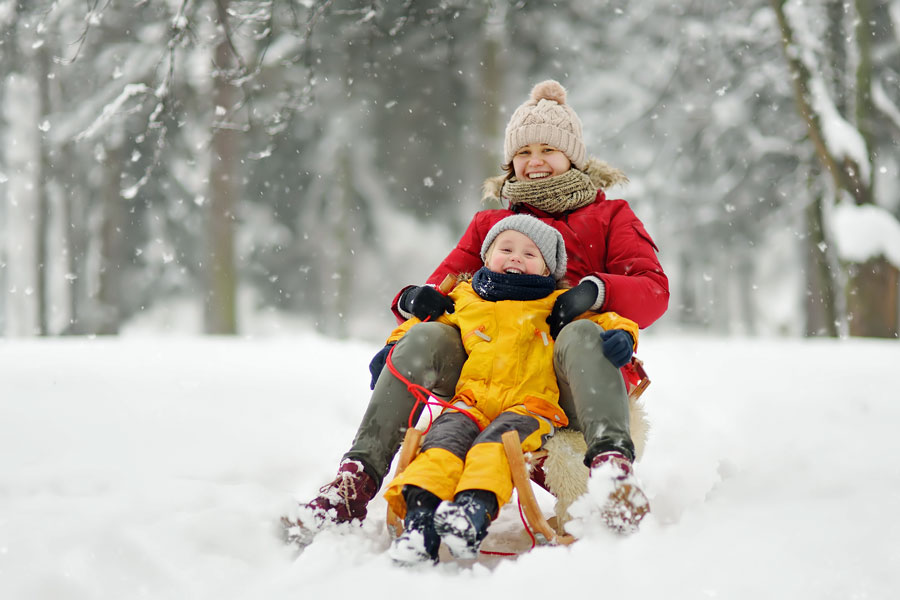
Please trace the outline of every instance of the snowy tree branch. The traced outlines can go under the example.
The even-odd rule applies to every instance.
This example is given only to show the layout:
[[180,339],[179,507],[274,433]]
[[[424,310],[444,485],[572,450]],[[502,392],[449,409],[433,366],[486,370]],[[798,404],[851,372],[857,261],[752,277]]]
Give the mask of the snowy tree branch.
[[891,124],[897,135],[900,135],[900,107],[893,103],[891,99],[879,81],[875,81],[872,87],[872,100],[875,107],[887,118],[887,122]]
[[146,84],[128,84],[123,89],[121,93],[111,102],[106,105],[99,116],[83,131],[75,136],[75,141],[82,141],[92,137],[117,114],[119,114],[126,102],[136,96],[153,95],[153,91]]
[[[92,26],[99,24],[102,18],[103,13],[109,6],[112,0],[106,0],[102,8],[98,9],[99,0],[94,0],[93,4],[89,5],[88,11],[84,18],[85,25],[77,39],[69,45],[77,45],[73,56],[69,59],[57,56],[53,59],[55,63],[66,65],[74,63],[80,54],[86,42]],[[53,8],[52,5],[47,12],[48,15]]]
[[[796,101],[800,112],[806,123],[808,132],[817,154],[834,180],[836,189],[844,190],[851,194],[857,203],[864,203],[870,198],[870,186],[867,180],[867,151],[859,152],[859,144],[855,144],[857,151],[848,151],[847,147],[836,143],[853,129],[839,114],[828,96],[825,86],[814,74],[808,63],[811,59],[809,51],[798,44],[798,37],[785,12],[786,0],[770,0],[781,30],[783,50],[791,72]],[[859,142],[865,147],[857,130],[854,137],[860,137]]]

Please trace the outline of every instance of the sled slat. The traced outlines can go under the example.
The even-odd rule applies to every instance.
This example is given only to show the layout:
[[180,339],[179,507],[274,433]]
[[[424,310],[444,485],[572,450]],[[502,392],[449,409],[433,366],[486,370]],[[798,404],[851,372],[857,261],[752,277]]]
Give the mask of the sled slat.
[[445,295],[449,294],[454,288],[457,281],[457,277],[452,274],[448,273],[442,281],[440,285],[438,286],[438,290]]
[[629,394],[629,400],[636,401],[643,393],[650,384],[650,380],[643,366],[643,361],[634,356],[631,366],[633,370],[637,375],[640,378],[637,384],[631,390]]
[[544,518],[533,492],[529,475],[520,444],[518,432],[514,431],[507,431],[501,438],[508,461],[513,481],[526,519],[533,530],[541,534],[551,544],[559,544],[568,545],[575,541],[573,537],[566,534],[558,535],[550,526]]
[[[422,432],[415,428],[407,429],[397,462],[395,476],[403,472],[417,454],[420,446],[422,436]],[[387,508],[386,524],[390,533],[395,537],[399,535],[403,532],[403,522],[398,515],[396,515],[390,507]]]

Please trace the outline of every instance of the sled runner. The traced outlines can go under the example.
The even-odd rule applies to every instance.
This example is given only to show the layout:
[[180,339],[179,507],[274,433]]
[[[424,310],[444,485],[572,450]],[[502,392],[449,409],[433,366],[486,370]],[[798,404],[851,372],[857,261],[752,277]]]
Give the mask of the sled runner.
[[[541,543],[552,545],[569,545],[576,539],[563,531],[569,504],[586,489],[588,470],[582,465],[574,466],[563,461],[548,460],[550,451],[546,448],[523,455],[517,431],[508,431],[501,436],[525,525]],[[651,382],[640,359],[634,357],[631,362],[622,369],[629,395],[629,404],[632,414],[632,423],[637,425],[638,434],[635,440],[638,454],[642,454],[645,426],[642,407],[636,403]],[[400,474],[415,457],[419,449],[423,432],[411,426],[406,432],[397,462],[395,476]],[[543,514],[535,496],[532,483],[538,484],[557,498],[556,528],[552,527]],[[583,444],[583,438],[579,432],[564,432],[551,438],[547,445],[569,445],[562,454],[579,456],[571,451],[578,443]],[[388,507],[386,525],[391,536],[395,537],[403,533],[403,520]],[[576,484],[566,483],[554,485],[554,483],[567,480]],[[554,467],[558,471],[569,471],[565,473],[553,472]]]

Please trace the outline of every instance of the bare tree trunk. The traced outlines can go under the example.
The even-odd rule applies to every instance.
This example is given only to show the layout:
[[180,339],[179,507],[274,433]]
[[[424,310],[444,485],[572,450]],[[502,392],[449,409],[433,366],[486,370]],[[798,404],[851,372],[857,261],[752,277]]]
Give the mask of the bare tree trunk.
[[[211,142],[211,157],[207,214],[207,262],[204,266],[206,289],[204,312],[205,332],[212,334],[237,334],[236,272],[234,250],[235,207],[238,195],[237,177],[239,172],[238,157],[239,135],[228,122],[236,99],[236,91],[229,77],[229,72],[235,61],[227,38],[223,38],[216,47],[215,56],[216,72],[214,76],[212,96],[214,121]],[[219,23],[224,29],[227,16],[226,12],[228,0],[219,0],[217,5]]]
[[102,213],[99,238],[100,248],[100,260],[96,304],[96,321],[90,324],[92,332],[101,335],[114,335],[119,332],[122,316],[122,276],[125,266],[126,254],[123,228],[126,211],[124,199],[121,195],[121,178],[124,164],[123,149],[119,147],[108,148],[103,170],[102,203],[100,209]]
[[37,106],[24,99],[33,99],[39,89],[32,75],[20,72],[7,76],[5,93],[0,109],[5,109],[10,141],[3,147],[8,177],[4,224],[7,262],[5,270],[6,284],[2,291],[6,296],[6,310],[5,327],[7,335],[27,337],[39,334],[39,312],[35,294],[41,274],[38,265],[39,232],[37,215],[39,208],[37,193],[39,186],[39,138]]
[[805,311],[805,336],[810,337],[822,336],[829,337],[839,337],[838,325],[840,320],[836,302],[837,294],[836,285],[829,267],[830,262],[826,254],[831,246],[826,242],[823,220],[823,199],[818,193],[816,199],[808,205],[805,211],[806,233],[804,248],[805,276],[806,280]]
[[5,334],[13,336],[29,336],[41,334],[41,315],[38,296],[41,284],[40,253],[41,206],[38,196],[40,192],[41,141],[38,127],[41,114],[33,99],[39,95],[39,84],[32,60],[34,56],[31,20],[24,3],[15,2],[9,23],[3,32],[6,38],[3,48],[3,60],[7,69],[3,79],[3,95],[0,99],[0,115],[6,123],[7,136],[0,150],[0,156],[8,174],[2,224],[5,230],[2,240],[5,244],[4,286],[0,292],[5,295]]
[[[94,333],[96,326],[96,300],[99,283],[95,282],[91,257],[92,253],[93,240],[97,237],[92,230],[92,212],[98,202],[94,192],[96,186],[89,183],[91,177],[89,173],[78,171],[71,171],[63,174],[60,180],[64,190],[63,211],[63,221],[68,227],[65,242],[67,265],[67,280],[69,284],[69,323],[63,333],[67,335],[81,335]],[[84,150],[76,143],[66,143],[60,150],[62,164],[79,164],[74,155]]]
[[736,275],[738,286],[738,294],[737,301],[739,305],[739,310],[740,320],[745,326],[745,334],[751,336],[756,336],[758,332],[758,326],[756,316],[756,311],[752,301],[753,295],[748,292],[753,289],[754,279],[754,270],[752,261],[746,256],[742,256],[736,266]]
[[[37,307],[37,335],[46,336],[49,332],[49,301],[48,278],[50,270],[48,265],[49,221],[49,206],[46,176],[49,172],[49,168],[45,136],[42,132],[38,139],[38,163],[36,169],[36,212],[35,216],[36,248],[36,262],[37,274],[35,291]],[[50,58],[45,44],[36,49],[38,97],[37,98],[39,119],[42,123],[48,116],[50,104],[49,93],[49,70]]]
[[[855,109],[856,125],[865,142],[870,154],[869,161],[874,164],[873,156],[873,150],[876,146],[874,131],[876,110],[873,103],[872,93],[873,71],[871,40],[872,35],[871,10],[869,0],[854,0],[857,13],[855,37],[857,41],[859,60],[856,72],[856,88]],[[869,192],[870,197],[874,199],[874,175]]]
[[861,264],[855,263],[849,265],[850,279],[848,287],[848,310],[850,334],[856,336],[897,338],[900,331],[898,316],[900,281],[900,272],[885,257],[878,257]]
[[688,251],[683,249],[678,258],[680,267],[679,271],[681,275],[678,280],[680,302],[678,306],[678,321],[693,326],[700,324],[700,310],[696,283],[699,276],[696,272],[696,262],[693,257],[688,255]]
[[334,257],[334,272],[333,276],[334,292],[334,303],[326,305],[326,310],[329,314],[323,318],[333,324],[332,331],[336,337],[343,339],[348,338],[347,318],[350,307],[350,296],[352,292],[353,270],[353,235],[355,215],[353,204],[353,177],[350,150],[346,148],[339,153],[338,162],[339,181],[334,183],[339,189],[334,192],[339,196],[337,204],[330,210],[337,209],[333,219],[336,253]]
[[830,82],[835,91],[835,105],[840,114],[848,114],[849,107],[848,88],[846,79],[849,68],[849,59],[847,49],[845,22],[847,9],[845,0],[828,0],[826,6],[828,25],[826,30],[824,43],[831,51],[829,64],[830,72]]
[[[848,312],[851,335],[878,337],[898,337],[900,330],[898,322],[898,283],[900,271],[882,255],[861,264],[849,264]],[[871,41],[872,35],[871,8],[869,0],[854,0],[857,15],[855,35],[859,51],[859,61],[856,73],[856,123],[870,153],[869,161],[874,173],[874,160],[876,113],[872,97],[872,58]],[[868,196],[857,204],[875,204],[874,176],[868,191]]]
[[[77,335],[82,333],[83,324],[81,319],[84,300],[87,296],[84,258],[87,245],[86,225],[84,215],[83,201],[77,191],[82,188],[82,181],[76,181],[75,173],[68,173],[63,184],[64,194],[62,200],[62,220],[66,225],[64,235],[65,275],[68,287],[68,311],[69,321],[62,334]],[[60,149],[61,160],[66,164],[75,164],[71,145],[67,144]]]

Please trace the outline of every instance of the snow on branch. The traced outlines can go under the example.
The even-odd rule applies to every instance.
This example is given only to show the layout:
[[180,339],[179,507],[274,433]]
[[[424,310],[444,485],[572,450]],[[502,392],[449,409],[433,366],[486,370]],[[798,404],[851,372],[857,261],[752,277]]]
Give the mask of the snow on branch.
[[859,169],[858,177],[867,185],[871,185],[871,171],[866,143],[859,130],[841,116],[834,104],[821,77],[813,76],[809,82],[809,89],[811,97],[811,106],[818,116],[825,143],[831,155],[840,160],[850,159]]
[[822,51],[822,36],[820,31],[824,19],[802,0],[771,0],[782,31],[782,41],[792,74],[796,97],[818,155],[834,179],[837,188],[850,192],[860,202],[866,202],[871,185],[872,172],[867,143],[859,130],[842,116],[833,101],[823,78],[817,55]]
[[893,265],[900,269],[900,222],[888,211],[879,206],[870,204],[858,206],[850,202],[842,202],[836,206],[832,215],[832,227],[839,256],[849,262],[864,263],[871,259],[883,256]]
[[111,102],[104,107],[101,113],[93,123],[75,137],[75,141],[81,141],[92,137],[117,114],[121,111],[122,107],[127,101],[136,96],[143,95],[155,95],[152,89],[144,84],[135,83],[126,85],[118,96]]
[[894,104],[879,81],[875,81],[872,87],[872,97],[873,103],[892,123],[897,130],[900,131],[900,107]]
[[118,114],[126,114],[139,110],[143,103],[139,103],[138,107],[127,110],[123,108],[128,101],[135,97],[144,96],[158,100],[148,118],[148,130],[154,130],[158,132],[152,160],[146,168],[142,176],[136,183],[121,191],[121,196],[126,199],[133,199],[150,178],[165,145],[166,129],[162,116],[165,109],[168,86],[167,82],[162,82],[159,87],[155,90],[143,83],[133,83],[125,85],[117,97],[104,106],[99,116],[83,131],[73,138],[77,141],[82,141],[93,137]]

